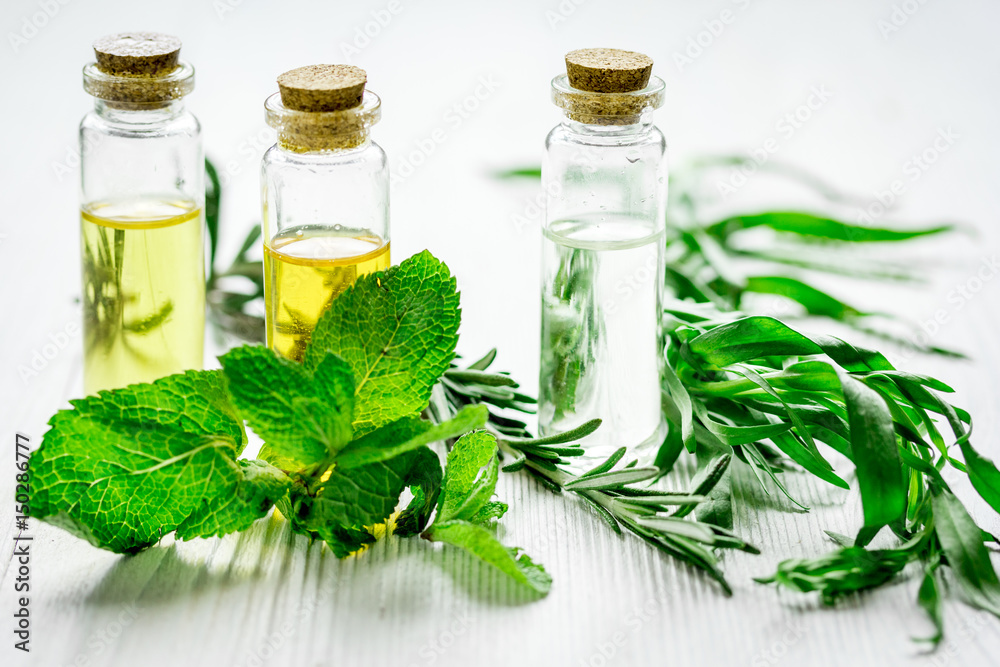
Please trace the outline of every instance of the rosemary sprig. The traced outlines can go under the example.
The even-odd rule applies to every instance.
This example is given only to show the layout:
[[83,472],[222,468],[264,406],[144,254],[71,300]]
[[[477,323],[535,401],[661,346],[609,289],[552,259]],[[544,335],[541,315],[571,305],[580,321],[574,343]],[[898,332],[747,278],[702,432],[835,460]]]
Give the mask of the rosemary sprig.
[[487,371],[497,353],[492,349],[486,356],[463,369],[455,368],[447,372],[433,394],[428,410],[429,416],[436,421],[446,419],[464,406],[481,402],[491,407],[487,427],[494,431],[505,462],[502,471],[509,473],[525,470],[552,492],[575,496],[589,506],[604,523],[618,534],[628,531],[665,553],[704,571],[719,584],[728,596],[732,591],[722,571],[715,549],[733,549],[754,553],[759,551],[719,522],[701,521],[686,517],[724,480],[732,457],[726,454],[713,458],[697,474],[686,491],[669,491],[651,488],[650,483],[662,477],[666,471],[659,467],[636,467],[636,460],[619,466],[628,451],[621,447],[606,460],[583,474],[573,474],[565,466],[585,451],[574,444],[597,429],[601,422],[597,418],[568,432],[542,437],[532,437],[523,422],[497,414],[496,407],[530,414],[534,400],[516,391],[517,383],[504,373],[491,373]]

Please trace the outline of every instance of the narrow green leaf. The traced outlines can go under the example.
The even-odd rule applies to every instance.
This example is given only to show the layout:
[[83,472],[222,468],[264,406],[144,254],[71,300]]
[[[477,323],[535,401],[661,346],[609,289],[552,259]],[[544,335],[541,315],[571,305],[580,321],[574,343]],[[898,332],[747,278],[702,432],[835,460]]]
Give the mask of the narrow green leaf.
[[982,533],[957,497],[947,490],[939,489],[932,496],[935,531],[949,565],[955,576],[964,597],[970,605],[1000,616],[1000,582],[983,541]]
[[627,451],[627,447],[621,447],[608,457],[605,461],[579,476],[579,478],[591,477],[611,470],[621,459]]
[[943,605],[934,568],[929,567],[925,569],[924,577],[918,591],[917,600],[920,607],[924,609],[935,628],[935,634],[926,638],[919,638],[919,641],[926,641],[936,646],[942,640],[944,632]]
[[856,319],[871,314],[859,310],[812,286],[798,280],[785,276],[755,276],[747,279],[745,290],[751,292],[783,296],[800,304],[811,315],[828,317],[840,321]]
[[905,510],[907,489],[903,474],[891,415],[885,403],[877,393],[848,374],[842,373],[841,379],[849,419],[851,442],[861,495],[865,526],[874,527],[888,524],[902,515]]
[[565,484],[565,489],[575,491],[607,489],[652,479],[659,475],[659,469],[651,468],[635,468],[603,473],[584,478],[577,478]]
[[968,441],[961,441],[960,446],[971,483],[982,498],[996,511],[1000,514],[1000,472],[992,460],[979,454]]
[[716,327],[700,335],[688,343],[687,347],[710,364],[721,367],[750,360],[764,356],[809,355],[824,352],[816,343],[776,319],[769,317],[747,317]]
[[569,431],[536,438],[506,438],[505,442],[515,446],[524,444],[537,446],[542,445],[559,444],[563,444],[579,440],[593,433],[602,423],[602,419],[593,419]]
[[734,230],[765,226],[779,232],[794,234],[804,237],[853,243],[892,242],[939,234],[953,230],[955,225],[941,225],[929,228],[913,229],[891,229],[871,227],[864,225],[853,225],[829,218],[800,212],[770,212],[754,215],[745,215],[727,219],[714,224],[707,229],[712,234],[731,234]]
[[444,376],[458,382],[478,384],[495,387],[503,386],[510,387],[517,387],[519,384],[507,375],[476,370],[462,369],[450,369],[445,372]]

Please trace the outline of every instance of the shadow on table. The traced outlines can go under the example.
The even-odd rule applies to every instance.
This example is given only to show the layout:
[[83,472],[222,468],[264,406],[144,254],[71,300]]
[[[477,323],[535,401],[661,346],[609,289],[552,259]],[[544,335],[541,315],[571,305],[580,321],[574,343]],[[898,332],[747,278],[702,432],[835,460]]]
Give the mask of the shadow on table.
[[515,583],[506,575],[461,549],[416,538],[389,537],[380,539],[368,549],[344,559],[337,559],[325,544],[291,532],[286,522],[277,515],[256,523],[250,530],[217,539],[162,544],[135,555],[121,557],[87,596],[87,604],[101,606],[140,602],[144,606],[159,605],[221,593],[250,590],[257,586],[277,587],[305,585],[295,577],[305,578],[312,587],[352,596],[360,594],[399,596],[393,603],[421,605],[428,590],[440,585],[434,571],[441,571],[472,599],[485,604],[520,605],[537,600],[540,596]]

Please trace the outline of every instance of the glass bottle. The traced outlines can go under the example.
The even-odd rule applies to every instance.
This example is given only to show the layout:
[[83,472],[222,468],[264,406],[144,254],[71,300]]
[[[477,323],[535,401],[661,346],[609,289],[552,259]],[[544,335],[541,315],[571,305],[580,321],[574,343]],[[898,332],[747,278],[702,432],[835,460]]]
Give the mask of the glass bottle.
[[278,80],[280,92],[270,96],[265,103],[267,123],[277,131],[277,142],[264,155],[262,167],[262,232],[264,247],[266,345],[287,358],[301,361],[316,323],[329,304],[359,276],[387,268],[390,262],[389,217],[389,175],[385,151],[370,138],[370,129],[381,117],[379,97],[364,88],[367,78],[363,69],[344,65],[316,65],[286,72]]
[[638,53],[596,48],[567,54],[568,73],[552,79],[552,98],[565,117],[548,135],[541,176],[547,200],[543,238],[539,432],[543,435],[572,429],[596,417],[604,420],[600,428],[581,442],[586,454],[573,463],[583,469],[627,445],[630,457],[650,461],[667,432],[662,412],[660,382],[662,369],[661,296],[663,286],[667,168],[665,138],[652,122],[652,111],[662,105],[664,82],[650,75],[652,61]]
[[179,60],[180,40],[155,33],[120,33],[94,42],[96,60],[83,70],[84,89],[95,98],[94,110],[85,116],[80,126],[82,295],[84,343],[84,385],[87,394],[202,367],[205,323],[204,166],[200,124],[184,106],[183,98],[194,89],[194,69]]

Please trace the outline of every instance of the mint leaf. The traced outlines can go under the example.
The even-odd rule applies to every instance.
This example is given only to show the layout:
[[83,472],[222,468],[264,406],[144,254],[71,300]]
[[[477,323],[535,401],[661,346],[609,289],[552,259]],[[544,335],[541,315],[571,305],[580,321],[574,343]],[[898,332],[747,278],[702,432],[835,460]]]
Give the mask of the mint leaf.
[[311,491],[302,485],[293,486],[291,499],[293,528],[322,539],[327,542],[337,557],[342,557],[375,540],[370,531],[372,526],[386,521],[394,510],[404,489],[411,486],[420,490],[401,518],[404,524],[412,528],[424,525],[436,498],[441,477],[440,464],[436,454],[426,447],[420,447],[395,458],[346,470],[335,466],[327,479]]
[[482,506],[470,519],[470,523],[492,526],[494,521],[499,520],[505,514],[509,506],[505,503],[497,501],[491,501]]
[[290,480],[283,472],[266,462],[258,460],[239,460],[234,463],[240,469],[235,492],[204,500],[203,507],[176,528],[176,537],[185,540],[193,538],[228,534],[246,529],[255,521],[264,517],[277,500],[286,496],[290,485]]
[[306,370],[315,370],[329,352],[340,356],[353,371],[356,383],[354,418],[355,436],[362,435],[380,426],[420,411],[427,405],[431,390],[453,359],[460,319],[459,297],[455,280],[445,265],[425,251],[386,270],[361,277],[334,301],[315,327],[303,362]]
[[536,564],[518,548],[507,548],[495,536],[490,527],[508,510],[506,504],[490,500],[494,493],[498,474],[497,445],[495,436],[487,431],[475,431],[460,438],[449,453],[441,498],[434,524],[422,534],[428,540],[448,543],[462,548],[511,577],[516,582],[542,595],[548,594],[551,584],[551,578],[541,565]]
[[464,407],[450,420],[436,424],[422,419],[416,415],[408,416],[385,425],[349,443],[335,459],[337,469],[344,470],[391,459],[419,447],[458,436],[485,425],[489,410],[484,404]]
[[117,552],[133,553],[156,543],[163,535],[181,527],[185,538],[224,532],[259,518],[284,489],[279,476],[235,461],[246,440],[241,420],[229,400],[221,371],[192,371],[70,402],[74,409],[60,411],[52,418],[40,448],[30,458],[33,479],[30,515],[62,527],[100,547]]
[[430,539],[451,544],[464,549],[485,562],[495,567],[515,581],[542,595],[546,595],[550,589],[552,580],[542,566],[533,562],[528,556],[516,548],[508,548],[501,544],[489,529],[484,526],[457,520],[439,524],[435,523],[430,532]]
[[232,350],[220,358],[234,403],[239,407],[255,432],[265,440],[266,446],[261,453],[262,457],[284,470],[300,470],[319,463],[345,446],[352,438],[352,414],[354,398],[354,380],[351,370],[344,361],[332,355],[326,355],[310,372],[298,363],[284,359],[271,350],[258,346],[243,346]]
[[460,438],[449,454],[440,506],[436,522],[445,522],[457,519],[468,521],[478,513],[494,494],[498,475],[497,446],[495,437],[487,431],[477,431]]

